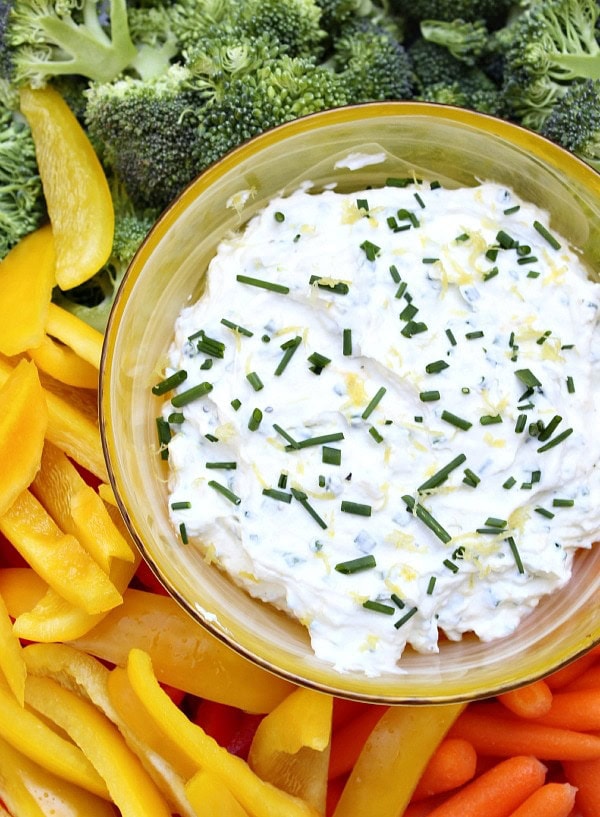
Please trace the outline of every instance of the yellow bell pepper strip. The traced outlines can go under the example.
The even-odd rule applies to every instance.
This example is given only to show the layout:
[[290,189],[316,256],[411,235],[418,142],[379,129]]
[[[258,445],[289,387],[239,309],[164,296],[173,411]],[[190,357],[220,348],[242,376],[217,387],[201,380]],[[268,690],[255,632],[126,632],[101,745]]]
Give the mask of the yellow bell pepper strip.
[[45,335],[37,346],[27,349],[27,354],[35,363],[40,370],[60,381],[78,388],[98,389],[98,371],[86,361],[82,359],[71,349],[56,341],[50,335]]
[[150,656],[142,650],[131,649],[127,664],[127,671],[132,687],[150,716],[164,733],[173,740],[179,740],[181,747],[198,766],[217,776],[251,817],[320,817],[314,807],[260,779],[241,758],[231,754],[205,733],[203,729],[190,721],[160,686],[153,670]]
[[51,227],[47,225],[29,234],[13,247],[0,263],[0,314],[3,318],[0,322],[0,352],[10,356],[21,353],[31,346],[38,346],[44,337],[52,291],[55,281],[55,254],[53,237]]
[[334,812],[334,817],[371,817],[375,803],[378,817],[397,817],[402,814],[409,803],[416,784],[435,749],[464,707],[464,703],[447,705],[391,706],[380,719],[367,740],[343,790]]
[[23,557],[56,592],[72,604],[91,614],[105,612],[121,603],[122,597],[108,576],[84,549],[75,537],[69,534],[64,534],[30,491],[26,489],[0,518],[0,530]]
[[122,535],[112,520],[102,499],[85,481],[66,454],[51,443],[45,443],[41,459],[41,467],[31,485],[31,490],[62,530],[73,535],[98,563],[105,572],[109,572],[112,558],[117,558],[133,563],[135,555],[131,545]]
[[320,813],[325,813],[330,748],[333,702],[332,696],[309,689],[298,688],[261,721],[253,739],[248,758],[249,765],[262,779],[308,802]]
[[26,684],[26,701],[32,708],[64,730],[79,747],[105,781],[110,797],[120,810],[122,817],[171,817],[171,812],[157,788],[137,757],[127,746],[116,726],[93,704],[77,695],[50,678],[29,675]]
[[172,598],[130,588],[123,595],[123,604],[111,612],[92,630],[74,642],[74,646],[122,667],[126,665],[130,647],[137,647],[150,654],[157,676],[161,682],[200,697],[231,705],[252,713],[265,713],[270,711],[296,687],[255,665],[232,650],[194,621]]
[[[48,411],[48,424],[46,434],[47,438],[61,449],[76,462],[103,481],[108,479],[97,422],[97,410],[94,404],[88,402],[82,397],[78,399],[74,389],[71,393],[65,390],[61,395],[45,387],[44,395]],[[14,368],[10,361],[0,357],[0,387],[7,380]],[[47,385],[41,377],[42,386]],[[86,394],[79,389],[79,395]]]
[[45,398],[35,365],[21,360],[0,388],[0,461],[2,465],[0,472],[0,515],[7,511],[21,493],[32,481],[40,466],[44,436],[47,430],[48,416]]
[[0,797],[17,817],[44,817],[44,813],[33,794],[29,790],[23,781],[18,756],[10,745],[0,739]]
[[[70,817],[117,817],[115,808],[111,803],[53,774],[18,751],[8,743],[0,739],[0,794],[18,817],[48,817],[48,815],[62,815]],[[38,810],[29,811],[25,810],[31,803],[31,799],[21,802],[17,808],[13,798],[7,793],[15,783],[32,797]]]
[[20,88],[20,107],[32,131],[39,170],[53,232],[56,252],[56,281],[61,289],[67,290],[87,280],[100,269],[110,256],[114,235],[114,211],[109,187],[100,162],[85,132],[61,95],[49,85],[42,89]]
[[202,769],[197,772],[187,783],[185,789],[188,798],[197,814],[203,817],[222,817],[226,815],[230,817],[248,817],[248,812],[242,807],[229,790],[216,775]]
[[0,594],[0,670],[19,704],[24,705],[24,691],[26,672],[25,662],[22,653],[22,648],[19,640],[14,633],[9,613],[1,593]]
[[117,504],[113,489],[111,485],[107,483],[100,483],[98,486],[98,493],[105,503],[110,505],[116,508]]
[[47,333],[69,347],[82,359],[98,370],[100,365],[103,341],[103,335],[80,318],[54,303],[49,304],[46,328]]
[[14,619],[38,603],[48,588],[48,586],[32,568],[25,567],[0,568],[0,593],[10,616]]
[[0,683],[0,736],[26,756],[59,777],[82,787],[86,790],[105,798],[109,798],[106,784],[79,748],[49,727],[46,722],[28,709],[21,706],[8,688]]

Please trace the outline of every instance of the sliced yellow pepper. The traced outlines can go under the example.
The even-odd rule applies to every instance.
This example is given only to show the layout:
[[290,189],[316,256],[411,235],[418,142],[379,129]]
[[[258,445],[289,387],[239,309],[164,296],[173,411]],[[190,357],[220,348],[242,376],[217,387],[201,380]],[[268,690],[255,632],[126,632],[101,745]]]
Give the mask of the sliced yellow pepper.
[[186,794],[197,814],[203,817],[222,817],[226,815],[230,817],[248,817],[248,813],[239,803],[231,793],[225,784],[215,775],[205,770],[199,770],[188,782],[185,788]]
[[98,389],[98,370],[81,358],[71,349],[58,342],[48,335],[44,335],[39,344],[32,348],[27,349],[28,355],[42,371],[60,381],[78,388]]
[[87,280],[103,266],[111,254],[114,231],[114,211],[109,187],[100,162],[85,132],[60,94],[49,85],[42,89],[21,88],[20,93],[20,107],[30,126],[34,140],[37,160],[54,237],[56,253],[56,281],[61,289],[67,290]]
[[91,614],[104,612],[120,604],[122,597],[108,576],[82,547],[74,536],[63,533],[43,507],[29,490],[24,490],[0,519],[0,530],[23,557],[56,592],[72,604]]
[[10,690],[0,683],[0,737],[31,759],[57,776],[82,787],[86,790],[105,798],[109,797],[105,783],[79,748],[49,727],[46,722],[30,711],[19,704]]
[[378,817],[397,817],[402,814],[408,805],[415,787],[426,765],[435,749],[464,707],[464,703],[441,705],[404,706],[390,707],[380,719],[367,740],[345,786],[334,812],[334,817],[372,817],[375,803]]
[[134,552],[130,544],[121,534],[112,520],[100,496],[88,485],[67,456],[59,449],[51,443],[46,442],[41,459],[41,467],[31,486],[31,490],[64,532],[72,534],[99,564],[105,572],[109,572],[112,558],[118,558],[129,562],[134,562]]
[[300,799],[291,795],[260,779],[241,758],[231,754],[205,733],[203,729],[190,721],[184,713],[178,708],[160,686],[153,670],[150,656],[142,650],[132,649],[128,657],[127,671],[132,687],[150,716],[164,733],[173,741],[178,741],[191,760],[216,777],[227,787],[233,796],[252,817],[319,817],[319,813],[311,806]]
[[320,813],[325,813],[329,762],[333,700],[332,696],[309,689],[298,688],[261,721],[255,734],[248,757],[249,766],[264,780],[308,802]]
[[0,569],[0,594],[3,598],[9,614],[13,619],[18,617],[21,613],[25,612],[38,603],[48,588],[48,586],[31,567],[16,567]]
[[79,357],[87,362],[97,370],[99,369],[103,342],[103,334],[92,327],[83,320],[54,303],[49,304],[46,328],[47,333],[72,349]]
[[44,395],[35,365],[21,360],[0,388],[0,461],[2,465],[0,472],[0,515],[7,511],[21,493],[32,481],[40,466],[44,436],[47,430],[48,414]]
[[[84,789],[56,776],[18,751],[8,743],[0,739],[0,797],[6,800],[7,804],[18,817],[44,817],[50,815],[67,815],[71,817],[116,817],[116,811],[111,803],[92,794]],[[20,795],[21,799],[17,806],[16,797]],[[15,792],[16,786],[21,791]]]
[[0,594],[0,668],[17,701],[22,705],[24,704],[24,692],[26,672],[25,662],[22,653],[22,648],[19,640],[14,633],[9,613],[1,593]]
[[139,647],[150,655],[160,681],[192,694],[237,707],[253,713],[268,713],[296,687],[253,664],[226,646],[197,623],[171,598],[130,588],[123,595],[123,604],[108,614],[93,630],[75,641],[75,646],[119,666],[126,666],[129,647]]
[[[96,397],[91,401],[86,397],[87,393],[80,390],[69,391],[65,386],[61,394],[49,389],[43,378],[40,378],[44,387],[44,395],[48,411],[48,424],[46,434],[47,438],[61,449],[76,462],[103,481],[108,480],[97,421]],[[0,386],[7,380],[14,368],[10,361],[0,357]]]
[[6,256],[0,263],[0,314],[3,318],[0,322],[0,351],[9,356],[21,353],[30,347],[39,345],[44,336],[52,291],[55,281],[55,257],[54,244],[51,227],[47,225],[24,237]]
[[110,797],[120,810],[123,817],[171,817],[171,812],[155,785],[135,754],[130,750],[116,727],[96,706],[49,678],[29,675],[26,684],[26,702],[46,718],[55,723],[66,732],[89,760],[105,781]]

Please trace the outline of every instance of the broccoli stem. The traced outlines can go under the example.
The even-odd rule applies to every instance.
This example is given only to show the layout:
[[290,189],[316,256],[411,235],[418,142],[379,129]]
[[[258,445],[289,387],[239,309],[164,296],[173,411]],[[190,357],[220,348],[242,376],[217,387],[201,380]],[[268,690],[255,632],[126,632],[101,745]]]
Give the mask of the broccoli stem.
[[580,78],[597,80],[600,79],[600,52],[595,54],[583,54],[579,55],[565,54],[552,54],[551,57],[553,63],[568,72],[562,75],[562,79],[575,79]]

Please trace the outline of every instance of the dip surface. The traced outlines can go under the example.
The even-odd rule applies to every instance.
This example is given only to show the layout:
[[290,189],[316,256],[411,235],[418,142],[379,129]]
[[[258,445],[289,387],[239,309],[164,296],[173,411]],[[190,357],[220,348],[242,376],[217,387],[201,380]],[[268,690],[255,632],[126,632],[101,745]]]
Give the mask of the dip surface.
[[450,191],[427,182],[397,184],[350,194],[302,191],[274,200],[242,230],[222,242],[208,270],[204,295],[178,317],[164,375],[183,379],[165,394],[162,416],[168,444],[170,511],[175,530],[253,595],[291,613],[307,627],[315,654],[341,671],[356,670],[372,675],[402,670],[401,655],[407,644],[421,652],[437,652],[440,634],[454,640],[471,631],[485,641],[511,634],[539,600],[569,582],[574,551],[600,538],[600,380],[599,285],[590,281],[576,253],[549,227],[547,214],[495,183]]

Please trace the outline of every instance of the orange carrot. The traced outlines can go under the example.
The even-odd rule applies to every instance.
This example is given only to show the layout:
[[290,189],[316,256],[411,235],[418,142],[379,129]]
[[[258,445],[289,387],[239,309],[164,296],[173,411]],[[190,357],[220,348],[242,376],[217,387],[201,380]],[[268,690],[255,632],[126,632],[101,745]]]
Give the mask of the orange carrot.
[[583,689],[596,689],[600,691],[600,664],[596,663],[589,668],[587,670],[564,687],[561,688],[561,691],[573,691]]
[[433,810],[443,803],[446,799],[445,795],[433,795],[433,796],[417,801],[410,803],[400,817],[429,817]]
[[575,800],[576,806],[582,817],[598,817],[600,805],[600,760],[594,761],[574,762],[566,762],[562,764],[568,782],[578,789]]
[[447,737],[459,737],[471,742],[478,754],[506,757],[517,755],[530,754],[544,760],[594,760],[600,758],[600,737],[517,718],[507,712],[502,705],[495,703],[471,704],[461,714],[449,731]]
[[581,675],[598,660],[599,656],[597,649],[594,649],[546,677],[546,681],[551,690],[559,689],[565,686]]
[[463,785],[475,776],[477,761],[477,755],[472,745],[467,741],[457,738],[446,738],[440,744],[430,759],[413,794],[413,802],[436,794],[449,791]]
[[560,728],[586,732],[600,729],[600,689],[582,689],[584,690],[566,691],[557,693],[553,695],[552,705],[547,713],[541,717],[535,719],[536,723]]
[[351,771],[359,755],[366,740],[375,726],[389,707],[373,705],[365,709],[361,714],[354,718],[332,735],[329,771],[329,780]]
[[509,817],[569,817],[575,803],[576,788],[567,783],[550,782],[542,786],[529,796]]
[[363,713],[367,709],[372,708],[374,705],[342,698],[334,697],[333,703],[332,722],[332,728],[334,732],[352,719]]
[[530,684],[498,695],[497,700],[509,710],[520,717],[529,718],[540,717],[548,712],[552,703],[552,692],[547,683],[543,680],[538,680]]
[[518,755],[500,762],[487,772],[467,784],[430,813],[430,817],[507,817],[533,793],[545,783],[546,767],[534,757]]

